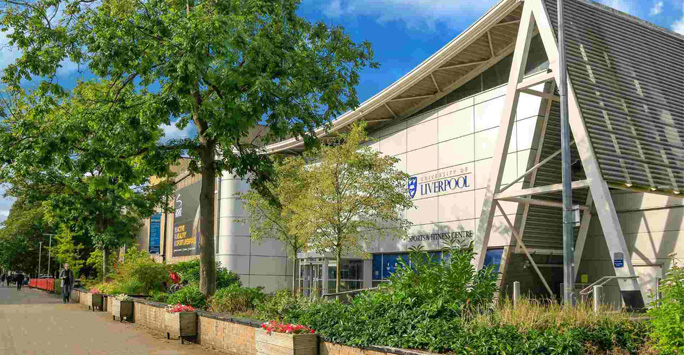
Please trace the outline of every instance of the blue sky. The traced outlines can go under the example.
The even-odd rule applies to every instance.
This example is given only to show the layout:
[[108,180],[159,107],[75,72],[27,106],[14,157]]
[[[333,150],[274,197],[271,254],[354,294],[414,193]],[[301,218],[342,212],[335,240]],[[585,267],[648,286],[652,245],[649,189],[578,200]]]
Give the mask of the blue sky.
[[[447,43],[480,17],[488,9],[495,4],[497,0],[353,0],[303,0],[300,10],[300,15],[312,21],[323,21],[328,24],[343,26],[356,42],[367,40],[372,43],[376,59],[382,66],[378,69],[367,69],[362,72],[361,81],[358,87],[359,98],[362,102],[372,96],[398,79]],[[684,0],[602,0],[600,2],[668,29],[684,34]],[[65,63],[58,76],[59,81],[71,86],[80,78],[87,78],[87,73],[71,63]],[[18,53],[6,47],[6,38],[4,33],[0,33],[0,70],[15,60]],[[168,137],[176,137],[190,134],[194,131],[191,127],[181,132],[174,126],[164,127]],[[0,222],[6,218],[12,201],[0,198]]]

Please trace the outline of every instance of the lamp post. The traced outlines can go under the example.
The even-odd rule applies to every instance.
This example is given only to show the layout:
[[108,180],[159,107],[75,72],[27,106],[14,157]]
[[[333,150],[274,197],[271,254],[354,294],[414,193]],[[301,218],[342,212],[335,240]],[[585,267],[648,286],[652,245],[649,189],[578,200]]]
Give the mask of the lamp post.
[[39,260],[38,269],[38,273],[37,277],[40,278],[41,259],[42,255],[42,241],[40,241],[39,244]]
[[559,72],[559,84],[561,131],[562,169],[562,189],[563,211],[563,257],[564,261],[563,296],[563,302],[565,306],[574,306],[575,302],[574,295],[574,280],[575,276],[574,271],[574,214],[572,202],[572,184],[570,140],[570,132],[568,108],[568,86],[567,76],[563,8],[563,0],[557,0],[558,32],[558,44],[559,56],[558,60]]
[[46,233],[42,235],[46,235],[50,236],[49,243],[49,250],[48,261],[48,272],[47,270],[48,275],[52,275],[50,274],[51,254],[52,240],[52,236],[57,234],[50,234]]

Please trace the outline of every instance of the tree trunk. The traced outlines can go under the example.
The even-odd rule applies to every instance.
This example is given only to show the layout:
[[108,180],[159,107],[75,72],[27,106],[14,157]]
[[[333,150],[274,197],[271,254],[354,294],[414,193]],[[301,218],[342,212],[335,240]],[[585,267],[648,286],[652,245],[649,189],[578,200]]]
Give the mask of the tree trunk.
[[214,234],[214,221],[215,183],[216,175],[214,150],[215,144],[206,142],[205,138],[200,138],[203,144],[200,149],[201,169],[201,187],[199,203],[200,205],[200,290],[204,295],[209,296],[213,295],[216,290],[216,272]]
[[296,252],[293,258],[293,266],[292,285],[292,293],[293,297],[297,297],[297,278],[298,274],[297,265],[297,261]]
[[102,277],[102,282],[106,282],[107,268],[108,263],[109,259],[108,251],[106,247],[104,247],[103,250],[103,258]]
[[341,273],[341,250],[338,249],[336,253],[336,293],[340,293]]

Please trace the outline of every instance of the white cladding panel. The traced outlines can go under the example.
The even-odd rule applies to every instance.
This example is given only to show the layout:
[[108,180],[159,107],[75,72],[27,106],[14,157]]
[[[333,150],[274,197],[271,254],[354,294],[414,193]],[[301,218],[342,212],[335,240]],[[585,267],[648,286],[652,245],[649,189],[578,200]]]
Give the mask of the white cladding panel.
[[271,239],[267,239],[257,242],[250,240],[249,222],[245,220],[247,215],[244,209],[243,202],[236,194],[249,191],[249,183],[224,172],[224,178],[221,178],[219,208],[218,213],[220,217],[219,224],[218,248],[216,258],[225,267],[239,275],[244,285],[252,287],[263,286],[266,292],[274,292],[280,289],[288,287],[291,282],[292,268],[287,266],[287,258],[281,242]]
[[[498,126],[504,103],[505,87],[499,87],[435,110],[424,113],[393,126],[384,128],[373,134],[382,153],[400,158],[399,166],[406,165],[406,172],[417,180],[414,201],[416,208],[408,211],[407,217],[413,224],[408,236],[453,231],[475,231],[478,219],[481,213],[493,152],[499,136]],[[522,95],[518,112],[518,120],[514,126],[504,173],[504,181],[509,182],[527,170],[535,156],[532,144],[540,110],[541,99],[530,95]],[[439,240],[408,242],[396,240],[384,240],[371,247],[369,252],[402,252],[413,246],[421,245],[427,250],[435,250],[442,247]],[[489,246],[505,246],[511,243],[510,229],[498,210]],[[519,209],[517,203],[504,202],[503,206],[510,219],[515,221]],[[521,184],[515,184],[510,191],[521,188]]]

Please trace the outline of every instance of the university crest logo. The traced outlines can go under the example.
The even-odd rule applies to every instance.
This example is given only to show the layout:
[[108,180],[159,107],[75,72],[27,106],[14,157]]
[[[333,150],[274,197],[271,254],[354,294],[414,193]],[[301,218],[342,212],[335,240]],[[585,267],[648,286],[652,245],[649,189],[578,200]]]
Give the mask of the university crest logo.
[[409,194],[411,198],[414,198],[417,190],[417,177],[410,177],[409,180],[408,184],[408,188]]

